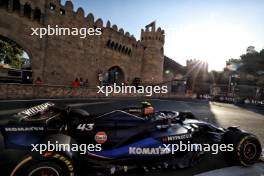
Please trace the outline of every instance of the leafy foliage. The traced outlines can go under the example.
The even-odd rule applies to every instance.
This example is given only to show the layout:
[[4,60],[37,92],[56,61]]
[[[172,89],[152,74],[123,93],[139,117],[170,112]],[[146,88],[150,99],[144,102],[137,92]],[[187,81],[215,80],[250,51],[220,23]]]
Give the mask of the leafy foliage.
[[259,52],[249,52],[246,54],[241,55],[239,59],[233,59],[235,58],[230,59],[226,62],[227,64],[231,63],[239,65],[238,70],[234,71],[230,71],[226,67],[223,72],[218,72],[212,71],[210,74],[210,81],[211,83],[222,84],[227,84],[229,75],[234,74],[239,74],[240,76],[239,80],[239,84],[250,85],[264,86],[264,49],[263,49]]
[[241,56],[241,61],[243,65],[242,66],[240,70],[243,72],[251,74],[257,76],[264,74],[264,50],[259,51],[261,52],[252,53],[248,53]]
[[5,63],[3,64],[8,64],[12,67],[17,68],[21,68],[22,62],[23,49],[21,48],[15,43],[11,41],[5,41],[0,39],[0,62]]

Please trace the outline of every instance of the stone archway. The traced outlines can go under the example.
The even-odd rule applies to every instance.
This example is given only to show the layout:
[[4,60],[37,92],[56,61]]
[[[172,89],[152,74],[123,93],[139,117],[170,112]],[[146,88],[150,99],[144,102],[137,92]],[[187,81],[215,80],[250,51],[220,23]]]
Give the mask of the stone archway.
[[[44,46],[42,42],[36,37],[30,37],[31,32],[30,27],[35,26],[40,26],[41,24],[37,21],[33,19],[32,20],[24,16],[24,10],[22,11],[20,10],[24,9],[24,6],[20,4],[18,0],[13,0],[13,6],[10,0],[5,0],[4,3],[0,4],[0,16],[2,16],[0,19],[0,36],[14,42],[22,48],[26,52],[30,59],[31,68],[33,72],[33,81],[38,77],[44,78],[44,74],[43,69],[44,69],[43,64],[44,53],[42,47]],[[8,7],[5,5],[8,4]],[[23,14],[23,16],[20,15]]]
[[28,84],[28,83],[32,83],[32,70],[30,62],[31,63],[30,58],[31,60],[31,54],[24,48],[15,41],[11,39],[4,36],[0,35],[0,39],[1,47],[3,47],[0,52],[1,70],[3,74],[0,75],[1,77],[1,81],[6,82],[14,82]]
[[124,74],[123,70],[118,66],[114,66],[109,69],[108,70],[108,82],[111,84],[115,83],[119,84],[124,82],[125,75]]
[[0,31],[0,40],[8,43],[12,45],[16,45],[17,47],[21,49],[27,54],[30,59],[31,59],[32,55],[30,51],[26,46],[25,48],[22,44],[21,46],[21,43],[12,37],[8,36],[2,35]]

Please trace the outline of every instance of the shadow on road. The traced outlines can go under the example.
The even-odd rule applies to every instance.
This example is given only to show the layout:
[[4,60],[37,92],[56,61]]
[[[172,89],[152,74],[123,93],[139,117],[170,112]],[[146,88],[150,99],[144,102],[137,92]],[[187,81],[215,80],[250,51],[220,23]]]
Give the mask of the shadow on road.
[[261,105],[252,105],[240,104],[236,104],[237,107],[242,108],[246,110],[248,110],[259,114],[264,115],[264,105],[260,106]]

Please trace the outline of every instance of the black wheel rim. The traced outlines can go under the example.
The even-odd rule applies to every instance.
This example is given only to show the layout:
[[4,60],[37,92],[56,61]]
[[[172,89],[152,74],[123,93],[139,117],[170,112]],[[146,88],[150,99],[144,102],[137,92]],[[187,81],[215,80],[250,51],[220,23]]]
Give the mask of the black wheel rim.
[[257,154],[257,147],[254,143],[250,142],[246,142],[244,145],[244,155],[246,159],[250,160],[254,159]]
[[54,168],[52,167],[39,167],[35,169],[31,172],[30,172],[29,176],[60,176],[59,172]]

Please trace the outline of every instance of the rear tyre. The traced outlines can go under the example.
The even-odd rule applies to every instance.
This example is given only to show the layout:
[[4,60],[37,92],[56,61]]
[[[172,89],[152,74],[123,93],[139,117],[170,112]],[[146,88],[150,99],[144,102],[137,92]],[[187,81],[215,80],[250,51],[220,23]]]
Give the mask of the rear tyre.
[[226,152],[226,155],[229,161],[235,162],[235,164],[239,164],[243,166],[249,166],[254,164],[259,161],[261,155],[262,149],[261,144],[258,139],[254,135],[247,133],[245,133],[239,130],[229,130],[224,134],[222,143],[223,142],[227,145],[233,144],[234,151],[230,154],[230,152]]
[[53,158],[52,155],[48,158],[38,157],[28,156],[26,157],[17,164],[14,168],[10,176],[74,176],[76,175],[73,169],[73,165],[71,161],[64,156],[62,155],[58,156],[61,158],[57,159]]
[[58,164],[50,162],[44,162],[40,163],[36,165],[34,165],[27,170],[29,171],[26,171],[28,176],[63,176],[63,174],[64,174],[62,169]]

